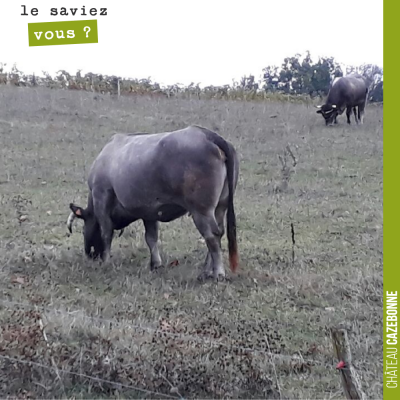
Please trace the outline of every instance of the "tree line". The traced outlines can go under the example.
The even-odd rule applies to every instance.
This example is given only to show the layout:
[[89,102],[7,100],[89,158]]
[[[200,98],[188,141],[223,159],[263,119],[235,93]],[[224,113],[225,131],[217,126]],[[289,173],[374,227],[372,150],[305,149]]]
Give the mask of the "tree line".
[[358,66],[347,66],[345,72],[337,61],[332,57],[320,57],[314,61],[308,51],[305,55],[297,54],[291,57],[286,57],[280,66],[268,66],[263,69],[261,78],[257,80],[254,75],[245,76],[229,85],[200,87],[200,83],[196,84],[184,85],[179,84],[164,86],[152,81],[151,78],[139,79],[126,78],[92,73],[81,74],[80,69],[73,75],[64,70],[59,70],[54,77],[46,71],[42,71],[42,75],[38,77],[34,74],[28,75],[19,70],[15,64],[7,73],[6,64],[0,63],[0,84],[6,84],[18,86],[42,86],[74,90],[84,90],[102,93],[119,94],[142,94],[165,96],[169,97],[178,95],[202,98],[218,98],[250,100],[263,99],[276,99],[303,100],[326,96],[334,78],[354,73],[358,73],[364,77],[369,87],[369,102],[383,102],[383,68],[372,64],[365,64]]
[[333,57],[323,57],[313,61],[311,57],[310,52],[306,52],[305,57],[299,54],[285,58],[281,66],[269,66],[263,69],[263,89],[272,92],[279,91],[292,94],[307,94],[312,97],[328,95],[330,85],[334,78],[356,73],[364,77],[369,88],[369,101],[383,102],[383,69],[376,65],[370,64],[365,64],[358,66],[348,66],[344,72],[339,63],[337,63]]

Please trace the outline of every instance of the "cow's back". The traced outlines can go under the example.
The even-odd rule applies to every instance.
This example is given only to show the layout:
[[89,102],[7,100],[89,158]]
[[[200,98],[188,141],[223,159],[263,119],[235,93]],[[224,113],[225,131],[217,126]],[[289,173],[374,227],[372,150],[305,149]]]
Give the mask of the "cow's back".
[[351,75],[346,77],[342,77],[335,79],[329,92],[327,100],[327,104],[336,104],[340,109],[347,105],[350,106],[358,105],[361,102],[365,101],[366,93],[366,85],[364,80],[361,76],[357,75]]
[[94,190],[98,185],[103,189],[112,190],[123,206],[129,209],[146,205],[153,201],[167,202],[171,198],[183,195],[184,184],[188,179],[197,180],[202,176],[209,177],[215,167],[213,163],[220,157],[215,145],[208,140],[201,129],[194,127],[190,127],[177,131],[165,133],[144,135],[132,135],[116,134],[107,144],[94,162],[89,179],[89,186]]

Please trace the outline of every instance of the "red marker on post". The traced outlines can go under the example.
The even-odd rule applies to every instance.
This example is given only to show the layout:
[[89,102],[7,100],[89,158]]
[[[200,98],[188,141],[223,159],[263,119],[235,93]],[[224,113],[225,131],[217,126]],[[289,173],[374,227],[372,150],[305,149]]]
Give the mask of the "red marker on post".
[[341,361],[337,364],[336,369],[342,369],[346,367],[346,363],[343,361]]

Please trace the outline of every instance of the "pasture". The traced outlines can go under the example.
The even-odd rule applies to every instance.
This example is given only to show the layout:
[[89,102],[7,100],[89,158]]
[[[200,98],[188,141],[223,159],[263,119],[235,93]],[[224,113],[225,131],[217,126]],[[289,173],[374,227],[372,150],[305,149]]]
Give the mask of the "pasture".
[[[2,87],[0,96],[0,397],[21,398],[165,398],[133,388],[145,389],[175,398],[299,398],[328,399],[343,398],[329,331],[334,325],[348,328],[355,366],[362,378],[363,389],[370,398],[382,398],[382,162],[383,158],[382,107],[367,105],[364,126],[347,125],[343,114],[337,126],[328,128],[312,106],[283,102],[249,102],[148,97],[123,97],[116,99],[91,93],[44,89]],[[196,279],[206,254],[206,247],[189,216],[160,226],[161,252],[166,269],[151,273],[149,269],[149,254],[140,220],[113,241],[111,267],[85,259],[83,252],[82,222],[77,221],[70,236],[66,227],[70,201],[86,207],[88,169],[96,156],[114,132],[161,132],[182,128],[191,124],[202,125],[221,134],[236,147],[240,161],[240,175],[235,201],[240,259],[239,273],[226,282],[200,284]],[[227,242],[224,236],[223,249],[227,269]],[[291,223],[295,231],[293,245]]]

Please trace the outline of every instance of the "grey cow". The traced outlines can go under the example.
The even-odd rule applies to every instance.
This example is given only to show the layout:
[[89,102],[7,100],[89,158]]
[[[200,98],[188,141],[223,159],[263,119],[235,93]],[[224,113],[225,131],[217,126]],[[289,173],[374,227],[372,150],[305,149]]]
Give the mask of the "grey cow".
[[325,104],[316,108],[320,108],[316,111],[323,116],[327,125],[332,125],[337,123],[336,117],[342,114],[346,108],[347,123],[350,124],[350,116],[353,109],[356,123],[363,123],[368,90],[366,83],[363,77],[357,74],[336,78],[333,82],[328,94]]
[[200,279],[212,277],[216,279],[225,276],[221,248],[221,239],[224,233],[224,217],[227,216],[227,233],[231,271],[237,270],[238,256],[236,233],[236,221],[234,209],[234,198],[239,172],[238,158],[234,147],[217,134],[207,129],[197,126],[191,126],[184,129],[171,132],[154,134],[115,134],[102,150],[94,162],[89,173],[88,182],[89,189],[88,204],[86,209],[70,203],[71,212],[67,224],[71,234],[73,221],[76,217],[84,220],[84,247],[86,255],[93,258],[101,257],[103,261],[108,261],[114,231],[123,229],[136,220],[143,220],[145,231],[145,239],[151,254],[150,269],[159,268],[162,263],[157,244],[158,240],[159,222],[169,222],[190,213],[197,228],[206,241],[208,252]]

